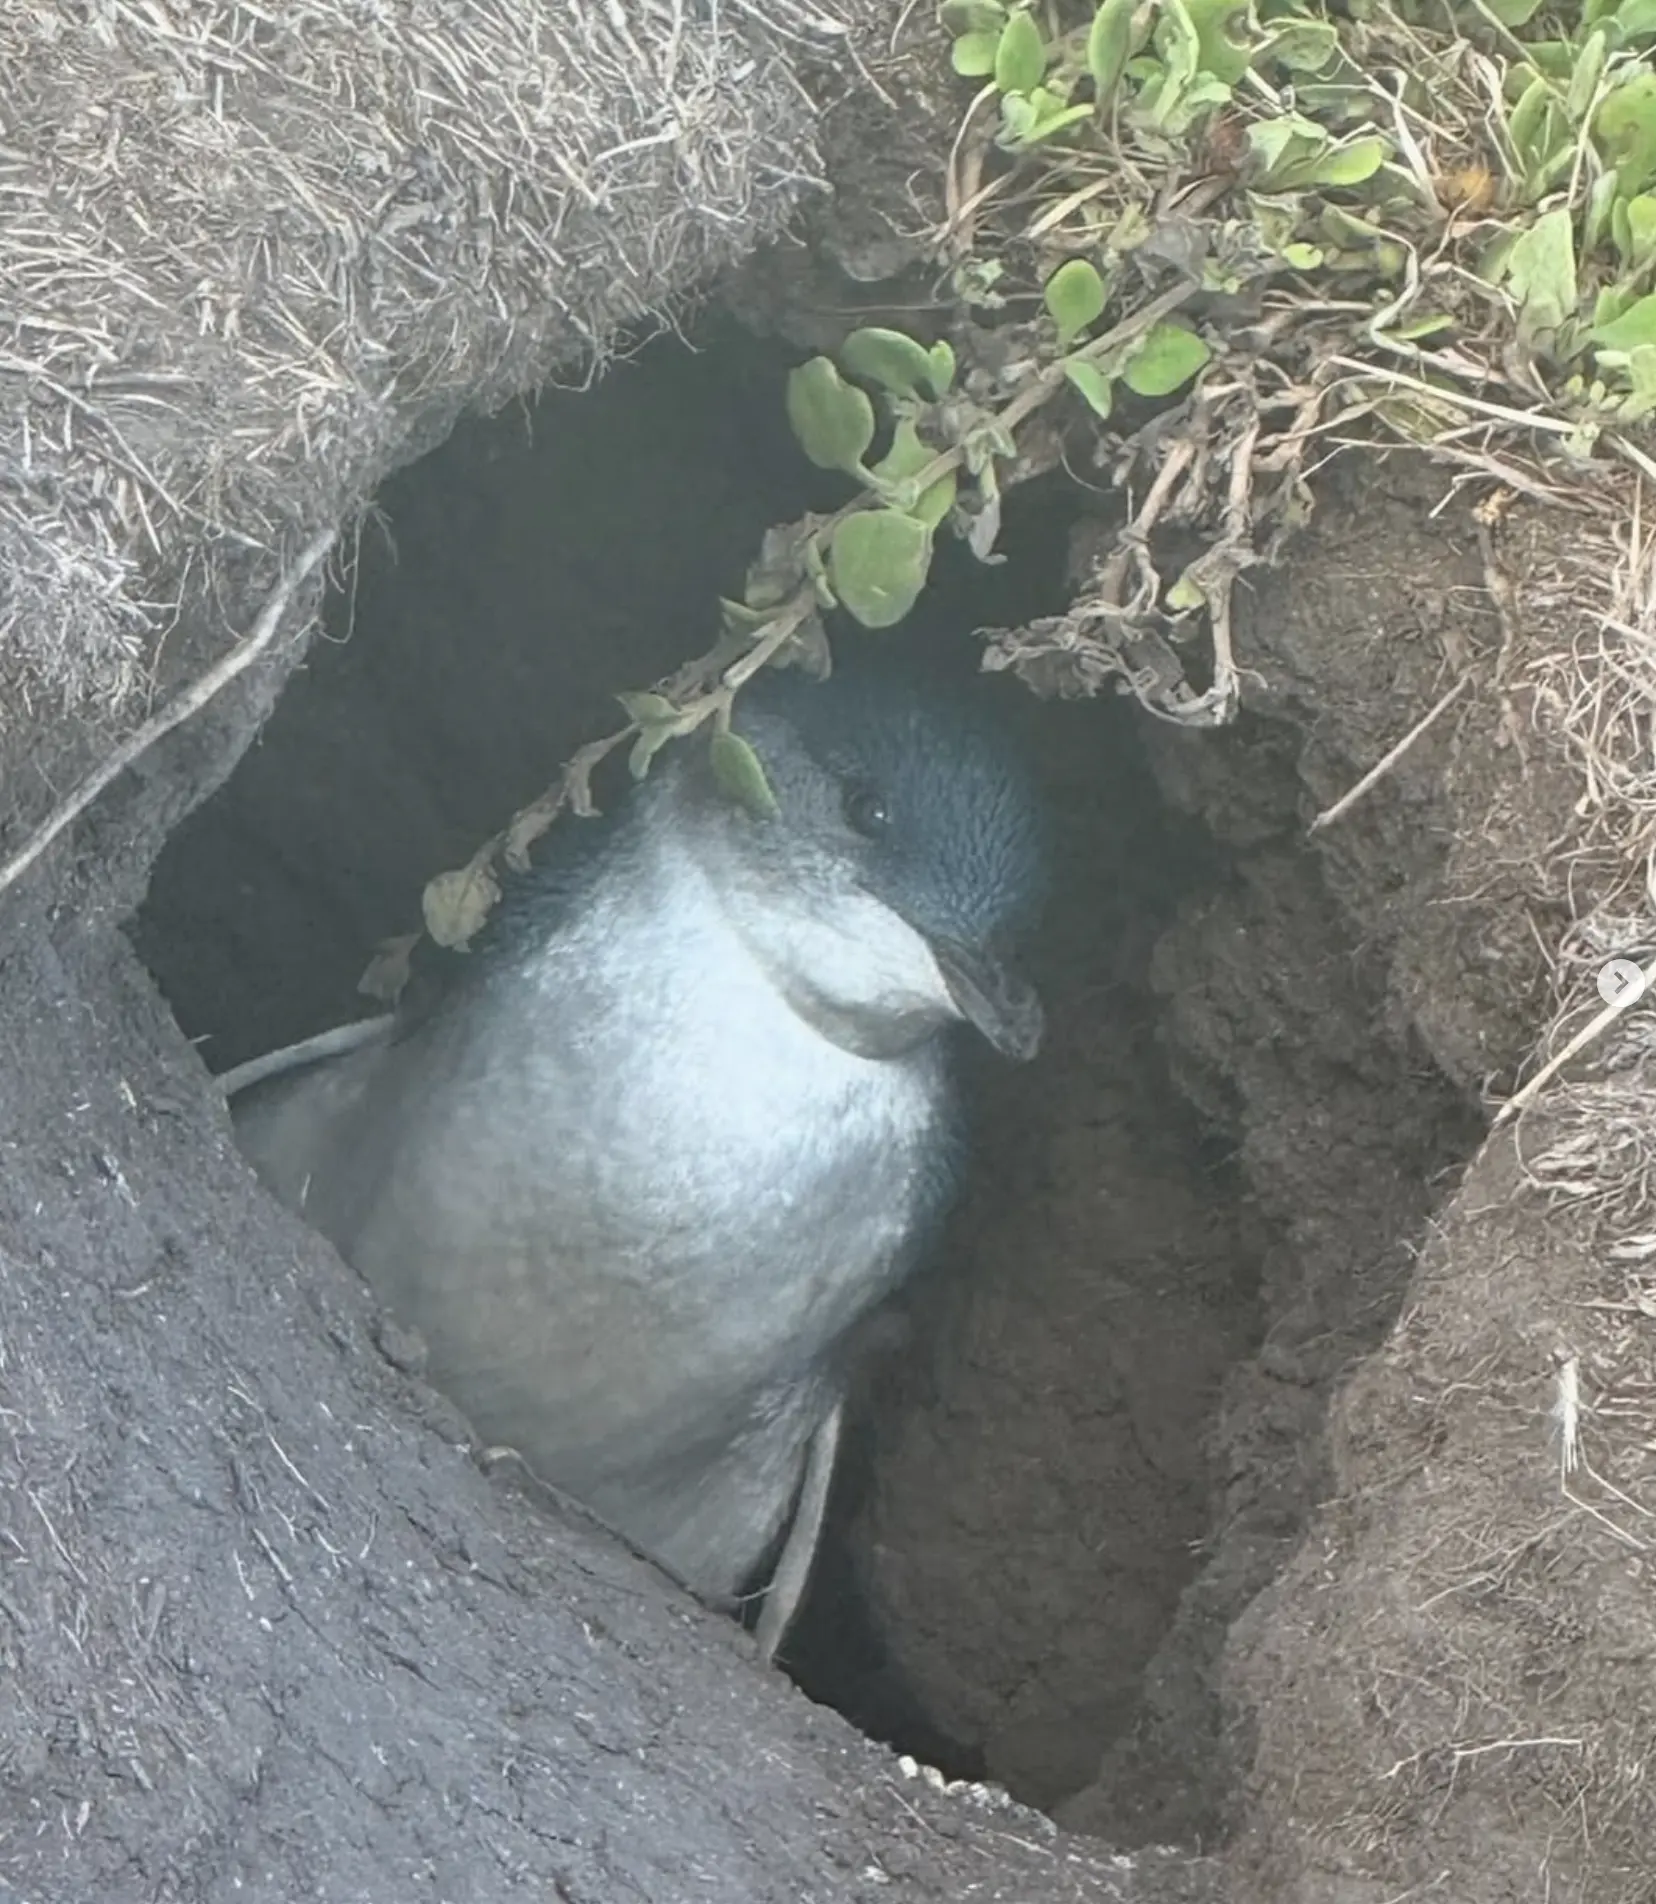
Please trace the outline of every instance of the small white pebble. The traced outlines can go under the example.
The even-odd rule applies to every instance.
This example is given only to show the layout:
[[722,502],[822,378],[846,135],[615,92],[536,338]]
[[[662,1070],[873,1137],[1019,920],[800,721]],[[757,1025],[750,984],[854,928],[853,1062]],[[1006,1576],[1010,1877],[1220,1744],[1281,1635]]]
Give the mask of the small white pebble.
[[897,1769],[904,1778],[912,1780],[919,1778],[932,1789],[946,1796],[962,1799],[984,1809],[1002,1810],[1013,1806],[1015,1802],[1002,1786],[959,1779],[948,1781],[938,1768],[920,1764],[912,1755],[904,1754],[897,1758]]

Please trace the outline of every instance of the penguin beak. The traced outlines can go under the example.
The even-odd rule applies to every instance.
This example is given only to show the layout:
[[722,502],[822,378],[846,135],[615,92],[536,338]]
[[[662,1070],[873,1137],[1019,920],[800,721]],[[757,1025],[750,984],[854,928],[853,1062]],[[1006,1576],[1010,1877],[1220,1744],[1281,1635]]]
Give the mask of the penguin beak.
[[988,951],[948,939],[931,939],[931,949],[956,1008],[1002,1055],[1019,1062],[1034,1058],[1040,1047],[1045,1030],[1044,1012],[1036,991]]

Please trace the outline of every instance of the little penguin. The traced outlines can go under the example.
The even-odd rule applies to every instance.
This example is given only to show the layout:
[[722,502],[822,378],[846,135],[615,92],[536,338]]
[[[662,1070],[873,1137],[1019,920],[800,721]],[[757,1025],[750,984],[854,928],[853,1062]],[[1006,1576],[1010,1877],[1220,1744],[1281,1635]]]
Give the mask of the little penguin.
[[511,883],[455,980],[427,1011],[320,1037],[225,1075],[239,1144],[271,1191],[329,1239],[428,1348],[427,1374],[488,1442],[505,1445],[706,1601],[730,1610],[773,1561],[756,1637],[771,1658],[801,1598],[820,1533],[857,1329],[916,1265],[957,1187],[962,1151],[953,1036],[970,1027],[1013,1061],[1035,1055],[1045,1026],[1039,998],[1010,960],[1045,896],[1042,813],[1026,769],[980,704],[901,669],[839,666],[824,680],[769,669],[736,695],[731,728],[758,754],[770,799],[733,798],[702,734],[674,744],[604,820],[568,823],[569,845]]

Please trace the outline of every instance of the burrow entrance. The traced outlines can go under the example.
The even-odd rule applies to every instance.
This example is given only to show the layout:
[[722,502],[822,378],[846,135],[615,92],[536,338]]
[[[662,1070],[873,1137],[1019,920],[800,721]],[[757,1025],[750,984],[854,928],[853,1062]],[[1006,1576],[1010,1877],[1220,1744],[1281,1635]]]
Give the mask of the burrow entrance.
[[[1414,1239],[1480,1130],[1474,1113],[1384,1010],[1380,981],[1303,846],[1293,730],[1253,720],[1218,738],[1162,729],[1121,702],[1042,703],[1008,679],[1005,708],[1028,733],[1060,824],[1059,892],[1034,964],[1052,1021],[1045,1055],[1023,1070],[978,1064],[974,1183],[943,1250],[904,1301],[907,1347],[870,1368],[824,1556],[789,1662],[805,1691],[952,1775],[982,1777],[1117,1843],[1212,1840],[1227,1822],[1220,1651],[1228,1624],[1285,1558],[1323,1483],[1317,1436],[1328,1385],[1393,1317]],[[134,936],[184,1027],[216,1070],[372,1008],[355,989],[375,942],[418,925],[418,892],[546,786],[575,746],[612,725],[614,690],[644,685],[707,644],[718,593],[735,593],[766,526],[841,500],[802,462],[783,421],[787,355],[716,324],[694,344],[660,339],[587,392],[551,392],[533,409],[471,424],[388,484],[325,631],[230,783],[179,830],[160,860]],[[1013,499],[999,567],[945,560],[911,630],[970,668],[973,627],[1016,624],[1060,607],[1081,489],[1062,481]]]

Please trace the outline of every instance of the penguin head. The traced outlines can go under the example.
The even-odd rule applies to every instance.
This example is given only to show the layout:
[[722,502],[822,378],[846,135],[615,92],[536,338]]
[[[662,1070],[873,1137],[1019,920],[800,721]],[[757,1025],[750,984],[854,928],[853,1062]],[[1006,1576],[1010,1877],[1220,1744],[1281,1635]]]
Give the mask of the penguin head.
[[1039,999],[1013,964],[1015,943],[1034,924],[1047,884],[1042,818],[1030,778],[1005,737],[977,698],[890,662],[838,668],[822,682],[792,670],[767,672],[740,691],[731,726],[759,757],[775,811],[731,798],[708,769],[697,776],[703,810],[715,812],[722,853],[716,877],[738,924],[790,1002],[835,1041],[869,1056],[895,1055],[953,1023],[969,1023],[1003,1054],[1022,1061],[1037,1051],[1045,1025]]

